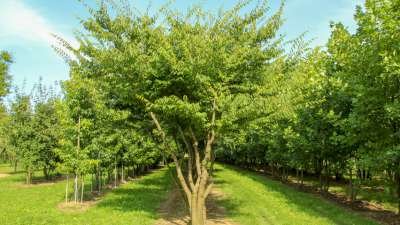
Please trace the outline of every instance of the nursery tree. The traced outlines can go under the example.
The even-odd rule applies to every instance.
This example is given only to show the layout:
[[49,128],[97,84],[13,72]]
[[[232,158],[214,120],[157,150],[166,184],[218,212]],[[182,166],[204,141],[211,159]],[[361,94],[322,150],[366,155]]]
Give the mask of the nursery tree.
[[68,44],[64,43],[75,55],[76,59],[70,62],[72,69],[85,77],[99,83],[99,89],[105,92],[108,100],[108,106],[119,109],[129,110],[138,118],[152,121],[155,128],[154,132],[161,140],[164,153],[169,155],[175,163],[176,172],[186,197],[190,210],[192,225],[205,224],[206,216],[205,201],[211,190],[212,182],[211,176],[214,144],[222,134],[219,129],[222,122],[221,117],[230,108],[223,106],[238,95],[250,95],[256,91],[259,85],[264,83],[266,70],[279,54],[280,39],[275,36],[281,24],[281,9],[270,17],[267,16],[268,7],[265,0],[247,13],[241,10],[250,6],[251,0],[237,4],[232,9],[215,14],[205,11],[198,7],[194,7],[185,14],[173,11],[166,7],[162,8],[156,15],[142,14],[135,14],[130,10],[122,7],[112,13],[106,4],[101,4],[99,8],[90,10],[92,16],[82,22],[85,31],[77,38],[80,43],[79,49],[72,49]]
[[400,1],[367,0],[364,8],[358,7],[355,16],[358,27],[356,34],[350,34],[342,24],[334,24],[331,38],[328,44],[328,49],[333,60],[333,69],[349,84],[353,108],[349,127],[354,133],[349,140],[354,146],[363,151],[362,158],[374,157],[363,161],[368,162],[368,167],[373,167],[385,170],[391,175],[390,180],[396,185],[397,189],[400,213],[400,116],[400,47],[398,43],[400,36],[398,29],[400,25],[399,13]]
[[29,184],[32,182],[32,175],[34,171],[37,167],[39,160],[38,148],[38,144],[35,140],[35,132],[32,121],[32,108],[29,96],[17,93],[14,102],[12,102],[11,107],[9,129],[9,142],[19,161],[22,163],[26,170],[26,183]]

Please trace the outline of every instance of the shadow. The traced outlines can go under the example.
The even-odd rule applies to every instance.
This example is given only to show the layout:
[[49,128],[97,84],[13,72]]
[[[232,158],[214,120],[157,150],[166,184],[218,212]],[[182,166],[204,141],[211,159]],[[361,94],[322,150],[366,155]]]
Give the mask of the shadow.
[[168,169],[162,169],[162,172],[159,171],[155,172],[151,172],[147,175],[139,179],[136,179],[120,186],[116,189],[110,191],[95,207],[111,208],[111,209],[125,212],[130,211],[144,211],[153,217],[157,217],[157,209],[166,196],[171,187],[172,182],[168,173]]
[[[233,171],[240,177],[248,178],[257,183],[262,185],[267,191],[267,195],[275,195],[282,199],[281,203],[289,205],[297,211],[315,218],[325,218],[334,223],[335,224],[359,224],[363,217],[355,218],[358,216],[349,216],[349,211],[356,212],[349,208],[339,207],[333,202],[315,193],[309,193],[303,192],[298,189],[297,188],[266,177],[265,175],[257,172],[247,171],[234,166],[223,164],[219,164],[219,167]],[[223,204],[230,215],[233,215],[244,214],[238,210],[238,205],[245,205],[243,199],[237,198],[233,204],[228,198],[219,201],[219,204]],[[226,179],[216,172],[215,183],[218,184],[223,184],[224,186],[231,185],[236,185],[234,179]],[[373,218],[364,214],[364,218],[365,224],[374,224],[368,221],[365,217]],[[378,220],[381,222],[377,217],[372,219]],[[245,216],[253,216],[251,215],[242,215]],[[392,224],[399,224],[397,223],[389,223]]]
[[[156,223],[156,225],[175,225],[190,224],[190,218],[188,206],[184,198],[185,198],[183,191],[179,189],[175,184],[170,192],[169,192],[167,200],[162,203],[158,211],[161,217]],[[233,224],[227,220],[226,215],[226,208],[223,206],[229,206],[231,210],[237,206],[227,199],[224,198],[224,194],[217,188],[214,188],[210,194],[207,198],[206,203],[207,217],[207,221],[211,224]]]

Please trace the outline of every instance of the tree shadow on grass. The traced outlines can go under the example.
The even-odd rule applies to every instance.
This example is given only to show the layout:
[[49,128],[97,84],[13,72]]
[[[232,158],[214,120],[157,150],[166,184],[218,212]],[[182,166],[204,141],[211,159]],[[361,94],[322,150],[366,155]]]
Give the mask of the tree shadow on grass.
[[[319,196],[313,194],[301,192],[293,187],[288,186],[283,184],[278,181],[271,180],[255,172],[246,171],[236,167],[228,165],[223,165],[220,167],[230,170],[235,171],[239,176],[249,178],[258,184],[262,184],[269,194],[277,196],[281,199],[283,204],[286,204],[293,208],[300,213],[306,214],[313,218],[325,218],[334,223],[335,224],[341,224],[345,225],[350,224],[377,224],[372,221],[355,214],[356,212],[350,210],[342,207]],[[230,215],[234,215],[243,214],[243,212],[238,211],[238,205],[246,205],[243,199],[236,198],[234,203],[230,202],[229,197],[219,201],[226,209]],[[225,179],[217,175],[215,183],[218,185],[220,184],[227,185],[235,185],[234,180]],[[241,215],[245,217],[253,215]],[[300,225],[301,221],[299,221]]]
[[162,201],[166,199],[168,191],[171,189],[172,181],[168,169],[162,169],[162,171],[155,171],[146,176],[123,185],[107,194],[104,199],[99,202],[95,207],[111,208],[111,209],[125,212],[134,211],[142,211],[150,214],[154,217],[157,217],[157,210]]

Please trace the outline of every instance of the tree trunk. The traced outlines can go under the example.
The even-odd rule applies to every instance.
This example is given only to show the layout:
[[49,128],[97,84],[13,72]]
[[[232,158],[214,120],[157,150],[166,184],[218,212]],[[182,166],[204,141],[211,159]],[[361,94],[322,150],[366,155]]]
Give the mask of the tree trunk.
[[75,173],[74,184],[74,202],[77,203],[78,199],[78,174]]
[[49,180],[50,179],[49,175],[48,170],[45,166],[43,169],[43,173],[45,177],[46,180]]
[[90,182],[91,186],[90,185],[91,194],[93,191],[93,185],[94,179],[94,175],[92,172],[91,177],[91,184]]
[[98,192],[101,193],[102,187],[102,172],[99,168],[99,172],[97,173],[99,173],[98,182]]
[[68,203],[68,194],[69,180],[69,174],[67,174],[67,175],[66,189],[64,190],[66,190],[65,193],[65,203]]
[[114,177],[114,188],[118,187],[117,186],[117,173],[118,175],[117,164],[115,160],[115,165],[114,172],[115,170]]
[[84,181],[84,177],[85,176],[81,175],[81,199],[80,200],[82,204],[83,202],[84,188],[85,182]]
[[[77,203],[78,201],[78,174],[75,167],[75,171],[74,188],[74,202]],[[79,115],[78,120],[78,131],[77,142],[77,146],[76,150],[77,156],[79,159],[80,142],[80,133],[81,119]]]
[[352,169],[350,169],[349,179],[350,179],[349,183],[350,189],[350,200],[353,201],[355,200],[355,194],[353,180],[353,176]]
[[30,167],[27,168],[26,179],[26,184],[28,184],[28,185],[32,183],[32,172]]
[[301,185],[300,183],[301,187],[303,187],[304,177],[304,171],[305,170],[301,169]]
[[122,162],[121,169],[121,183],[124,183],[125,182],[124,173],[124,165]]
[[397,170],[395,173],[395,180],[397,196],[398,206],[398,213],[400,216],[400,174]]
[[191,215],[190,213],[191,219],[191,225],[204,225],[206,222],[206,213],[205,198],[204,200],[203,196],[197,195],[200,193],[194,193],[192,194],[191,207]]

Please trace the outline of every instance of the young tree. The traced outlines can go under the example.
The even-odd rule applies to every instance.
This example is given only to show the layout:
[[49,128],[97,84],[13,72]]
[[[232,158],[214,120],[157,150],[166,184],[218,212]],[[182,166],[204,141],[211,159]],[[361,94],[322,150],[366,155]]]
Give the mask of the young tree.
[[32,126],[35,131],[35,135],[34,140],[37,144],[38,149],[36,149],[39,155],[39,167],[43,168],[43,173],[46,179],[50,179],[52,173],[56,168],[57,163],[60,161],[58,156],[55,151],[58,146],[60,137],[60,133],[62,130],[60,126],[60,119],[56,111],[56,103],[61,100],[51,92],[51,89],[47,90],[42,84],[40,80],[36,88],[36,94],[34,98],[34,109],[32,117]]
[[32,108],[31,104],[30,97],[25,95],[17,94],[14,101],[11,105],[10,120],[9,142],[11,146],[16,153],[16,156],[26,169],[26,183],[31,184],[32,180],[32,176],[34,171],[37,167],[39,160],[38,148],[38,144],[35,140],[35,132],[32,121]]

